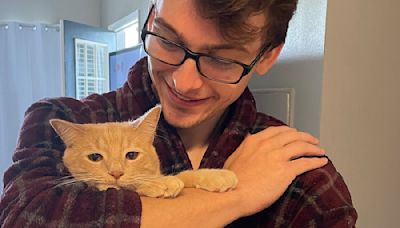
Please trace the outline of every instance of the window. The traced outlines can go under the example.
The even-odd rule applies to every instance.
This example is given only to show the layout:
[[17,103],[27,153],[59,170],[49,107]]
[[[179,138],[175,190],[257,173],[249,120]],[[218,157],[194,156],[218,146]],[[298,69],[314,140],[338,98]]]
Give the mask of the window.
[[140,32],[139,31],[139,21],[138,16],[139,14],[138,9],[130,14],[118,20],[108,27],[108,29],[113,31],[116,32],[116,43],[117,51],[120,50],[136,46],[138,45],[140,41],[139,36]]
[[139,24],[137,23],[133,23],[129,25],[128,25],[122,29],[116,32],[116,42],[117,50],[120,50],[136,46],[139,44]]
[[109,91],[109,78],[108,73],[109,69],[108,52],[108,45],[96,42],[79,39],[75,39],[75,65],[76,73],[75,71],[76,85],[76,98],[80,99],[94,93],[103,93]]

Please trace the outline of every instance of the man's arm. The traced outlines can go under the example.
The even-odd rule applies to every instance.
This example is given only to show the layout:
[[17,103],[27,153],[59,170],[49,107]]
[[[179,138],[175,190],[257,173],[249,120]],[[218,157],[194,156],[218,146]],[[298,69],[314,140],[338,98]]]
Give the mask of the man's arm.
[[228,225],[227,228],[244,227],[331,227],[350,228],[354,227],[357,219],[357,213],[352,204],[351,197],[342,177],[336,171],[332,163],[330,162],[325,166],[303,174],[297,177],[281,197],[271,206],[251,216],[242,218]]
[[[354,227],[357,219],[357,213],[353,205],[350,193],[341,175],[336,170],[332,163],[330,161],[328,165],[304,174],[298,177],[293,185],[289,189],[287,194],[285,197],[288,202],[285,207],[281,206],[281,211],[284,212],[290,210],[292,210],[291,216],[294,216],[287,222],[293,227],[303,227],[313,223],[317,227],[344,227],[349,228]],[[288,214],[285,218],[289,218]]]
[[237,219],[241,216],[240,205],[240,200],[236,192],[232,191],[223,193],[215,193],[197,189],[189,188],[185,188],[177,198],[173,199],[161,199],[142,197],[142,220],[141,222],[143,227],[155,227],[153,228],[162,227],[222,227]]
[[173,200],[161,200],[142,197],[142,223],[144,227],[168,227],[172,226],[191,227],[222,227],[241,217],[250,215],[269,207],[282,195],[297,175],[322,166],[327,163],[327,158],[301,158],[293,162],[291,158],[297,158],[303,156],[322,156],[325,152],[316,145],[318,141],[310,135],[287,127],[268,128],[264,131],[248,137],[228,160],[225,167],[234,171],[237,175],[239,180],[237,188],[233,191],[225,193],[213,193],[191,189],[185,189],[184,194]]

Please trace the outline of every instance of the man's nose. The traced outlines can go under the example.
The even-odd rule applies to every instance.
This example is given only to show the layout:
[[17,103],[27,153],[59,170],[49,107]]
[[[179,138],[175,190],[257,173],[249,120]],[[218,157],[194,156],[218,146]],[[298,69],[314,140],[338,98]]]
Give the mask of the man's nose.
[[174,81],[174,84],[176,91],[183,95],[188,94],[193,91],[200,89],[203,85],[204,81],[202,80],[204,79],[201,75],[197,68],[196,63],[196,61],[192,59],[186,59],[184,63],[177,68],[172,74],[172,77]]

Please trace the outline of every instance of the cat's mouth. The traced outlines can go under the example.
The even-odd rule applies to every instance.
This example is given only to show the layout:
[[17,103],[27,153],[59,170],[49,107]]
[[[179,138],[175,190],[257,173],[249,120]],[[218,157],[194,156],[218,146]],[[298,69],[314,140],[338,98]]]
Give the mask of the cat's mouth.
[[133,190],[137,189],[133,186],[135,185],[127,185],[126,183],[122,182],[119,180],[115,180],[113,181],[109,181],[101,183],[96,183],[95,186],[100,189],[100,188],[104,189],[105,188],[113,188],[118,190],[121,189],[127,189],[135,191]]
[[106,183],[108,184],[98,184],[94,185],[97,186],[95,187],[102,191],[104,191],[108,189],[114,189],[118,190],[122,188],[123,187],[117,184],[112,184]]

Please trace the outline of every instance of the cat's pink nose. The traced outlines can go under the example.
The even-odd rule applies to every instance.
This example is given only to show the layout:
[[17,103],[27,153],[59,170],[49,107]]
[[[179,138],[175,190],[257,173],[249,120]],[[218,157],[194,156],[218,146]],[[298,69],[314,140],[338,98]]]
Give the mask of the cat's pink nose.
[[125,174],[121,171],[112,171],[108,173],[116,179],[119,179],[120,177],[124,175]]

